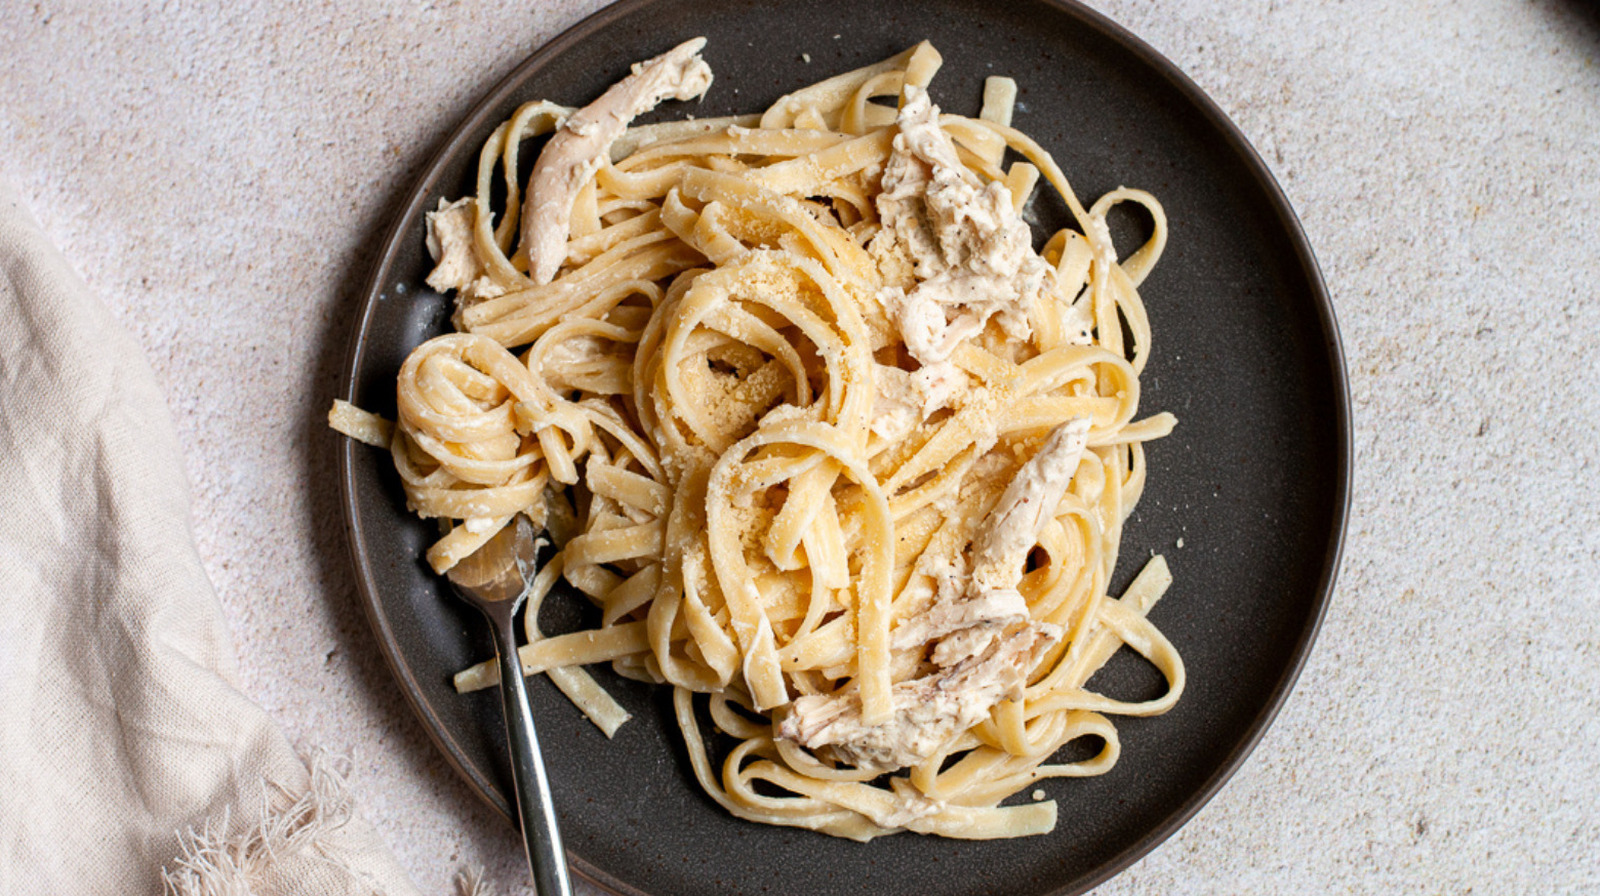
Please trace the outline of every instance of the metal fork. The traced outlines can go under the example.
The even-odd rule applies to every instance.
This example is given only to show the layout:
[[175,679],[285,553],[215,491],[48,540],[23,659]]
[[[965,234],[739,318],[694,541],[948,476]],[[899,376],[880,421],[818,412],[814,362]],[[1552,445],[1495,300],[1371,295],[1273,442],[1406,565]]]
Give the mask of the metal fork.
[[510,749],[514,799],[534,885],[539,896],[571,896],[571,885],[547,775],[540,752],[516,644],[513,618],[525,599],[535,572],[537,546],[528,521],[519,515],[489,541],[446,573],[457,594],[484,613],[491,625],[500,673],[502,707]]

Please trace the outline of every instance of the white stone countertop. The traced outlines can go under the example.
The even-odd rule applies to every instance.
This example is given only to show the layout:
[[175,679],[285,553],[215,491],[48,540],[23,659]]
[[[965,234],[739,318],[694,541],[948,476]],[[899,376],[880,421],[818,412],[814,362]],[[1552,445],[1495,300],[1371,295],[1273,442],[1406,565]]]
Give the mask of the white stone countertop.
[[[1335,299],[1352,381],[1357,467],[1343,571],[1319,641],[1287,707],[1240,772],[1184,829],[1098,893],[1571,893],[1600,891],[1600,441],[1600,17],[1588,0],[1236,0],[1225,3],[1098,0],[1093,4],[1174,60],[1222,106],[1265,157],[1300,215]],[[530,51],[601,5],[595,0],[369,2],[18,2],[0,4],[0,175],[15,181],[50,235],[144,345],[171,400],[193,484],[195,534],[238,643],[243,687],[284,725],[295,743],[353,756],[353,791],[424,892],[444,894],[458,869],[480,864],[503,886],[520,879],[516,836],[453,776],[398,693],[357,606],[337,502],[307,485],[332,488],[333,441],[308,438],[336,388],[351,311],[393,207],[442,137],[489,86]]]

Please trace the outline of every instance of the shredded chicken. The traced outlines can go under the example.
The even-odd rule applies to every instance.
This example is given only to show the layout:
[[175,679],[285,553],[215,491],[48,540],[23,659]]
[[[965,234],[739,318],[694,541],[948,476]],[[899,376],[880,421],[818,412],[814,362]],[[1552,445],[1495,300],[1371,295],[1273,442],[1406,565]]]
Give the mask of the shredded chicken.
[[945,362],[961,341],[976,336],[993,317],[1010,338],[1023,339],[1031,335],[1026,313],[1052,275],[1049,265],[1033,251],[1031,230],[1013,209],[1009,190],[998,181],[983,185],[961,164],[954,143],[938,124],[939,112],[922,89],[908,85],[891,154],[882,175],[882,191],[875,202],[883,225],[875,241],[878,255],[909,258],[917,283],[886,286],[878,295],[913,358],[925,366]]
[[1044,652],[1062,636],[1059,627],[1040,623],[1022,626],[1016,634],[998,641],[982,657],[974,657],[938,673],[893,686],[894,714],[888,722],[868,726],[861,721],[858,700],[808,695],[797,699],[782,726],[782,735],[813,749],[830,744],[838,757],[863,769],[890,770],[913,765],[932,756],[951,738],[981,721],[998,701],[1015,696]]
[[661,55],[634,66],[631,74],[605,91],[598,99],[568,117],[551,137],[536,162],[522,211],[522,245],[528,249],[530,275],[536,284],[549,283],[564,262],[572,208],[579,191],[600,166],[612,143],[624,133],[633,118],[650,110],[666,99],[686,100],[701,97],[713,82],[710,68],[698,54],[705,43],[703,36],[686,42]]
[[449,204],[441,198],[436,210],[425,214],[426,246],[437,265],[425,280],[429,287],[441,293],[453,290],[463,290],[483,275],[483,268],[476,255],[473,244],[473,230],[476,212],[475,199],[468,197]]
[[966,387],[966,376],[953,365],[926,366],[912,373],[889,365],[876,365],[874,369],[876,392],[872,429],[874,434],[887,441],[898,440],[908,434],[937,410],[950,406],[955,395]]
[[1057,427],[1008,484],[975,541],[970,575],[956,561],[929,571],[937,583],[933,602],[925,611],[902,621],[892,634],[891,647],[900,651],[932,643],[929,659],[936,671],[893,686],[894,713],[888,721],[874,726],[862,723],[860,701],[854,694],[798,697],[780,729],[781,735],[813,749],[830,745],[835,755],[860,767],[887,770],[914,765],[934,755],[950,738],[981,721],[998,701],[1018,697],[1039,657],[1063,636],[1059,626],[1030,620],[1027,603],[1018,590],[1026,558],[1067,491],[1086,446],[1090,420],[1077,417]]

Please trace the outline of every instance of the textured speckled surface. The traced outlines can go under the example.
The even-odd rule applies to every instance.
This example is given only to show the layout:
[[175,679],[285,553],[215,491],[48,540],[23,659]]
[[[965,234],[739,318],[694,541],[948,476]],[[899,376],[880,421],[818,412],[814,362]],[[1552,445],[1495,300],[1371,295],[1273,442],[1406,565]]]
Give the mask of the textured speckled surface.
[[[1174,59],[1234,118],[1279,177],[1317,250],[1342,323],[1356,414],[1357,481],[1343,576],[1317,648],[1283,714],[1239,775],[1174,838],[1099,893],[1454,892],[1581,892],[1600,887],[1600,753],[1600,501],[1590,483],[1600,456],[1600,370],[1588,349],[1600,332],[1600,17],[1583,1],[1148,3],[1111,0],[1094,5]],[[241,683],[302,743],[352,755],[355,795],[426,892],[442,892],[458,867],[483,864],[503,884],[518,879],[515,837],[443,764],[400,698],[356,606],[330,472],[335,444],[320,431],[358,293],[392,209],[442,136],[480,95],[531,49],[594,9],[598,3],[344,5],[288,3],[192,4],[180,11],[17,3],[0,6],[0,171],[17,183],[38,218],[149,352],[176,414],[195,494],[194,531],[239,642]]]

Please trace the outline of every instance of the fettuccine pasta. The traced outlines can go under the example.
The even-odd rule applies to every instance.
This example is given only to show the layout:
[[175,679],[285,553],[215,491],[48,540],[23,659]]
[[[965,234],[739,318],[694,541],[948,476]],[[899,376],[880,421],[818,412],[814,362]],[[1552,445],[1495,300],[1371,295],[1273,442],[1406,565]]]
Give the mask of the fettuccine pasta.
[[[628,715],[582,667],[603,662],[629,678],[669,685],[695,775],[708,794],[735,816],[863,840],[902,830],[968,839],[1044,833],[1055,825],[1054,801],[1000,803],[1046,778],[1103,774],[1116,762],[1120,743],[1111,717],[1164,713],[1184,690],[1183,661],[1146,614],[1172,581],[1164,559],[1154,556],[1122,597],[1107,595],[1123,529],[1146,481],[1143,443],[1172,431],[1171,414],[1136,418],[1152,333],[1137,289],[1160,257],[1168,233],[1162,207],[1145,191],[1121,188],[1084,207],[1052,157],[1011,123],[1015,84],[991,77],[978,118],[941,114],[927,91],[941,58],[929,44],[793,92],[759,115],[629,127],[630,119],[664,100],[700,97],[713,80],[696,39],[644,63],[588,107],[524,104],[485,141],[474,192],[429,214],[430,287],[456,296],[455,331],[421,344],[400,369],[394,425],[340,402],[329,419],[337,429],[390,450],[412,510],[449,526],[426,558],[442,574],[521,513],[560,546],[530,587],[523,674],[545,673],[610,736]],[[1127,703],[1090,690],[1090,677],[1123,646],[1145,657],[1168,681],[1162,697]],[[598,628],[546,637],[536,616],[560,580],[599,608]],[[1109,209],[1126,201],[1143,207],[1155,223],[1147,243],[1120,257],[1105,222]],[[1036,188],[1054,190],[1076,223],[1036,245],[1023,215]],[[463,692],[497,684],[492,660],[456,676]],[[528,183],[518,182],[519,153],[548,134]],[[1089,759],[1054,761],[1065,744],[1101,744]]]

